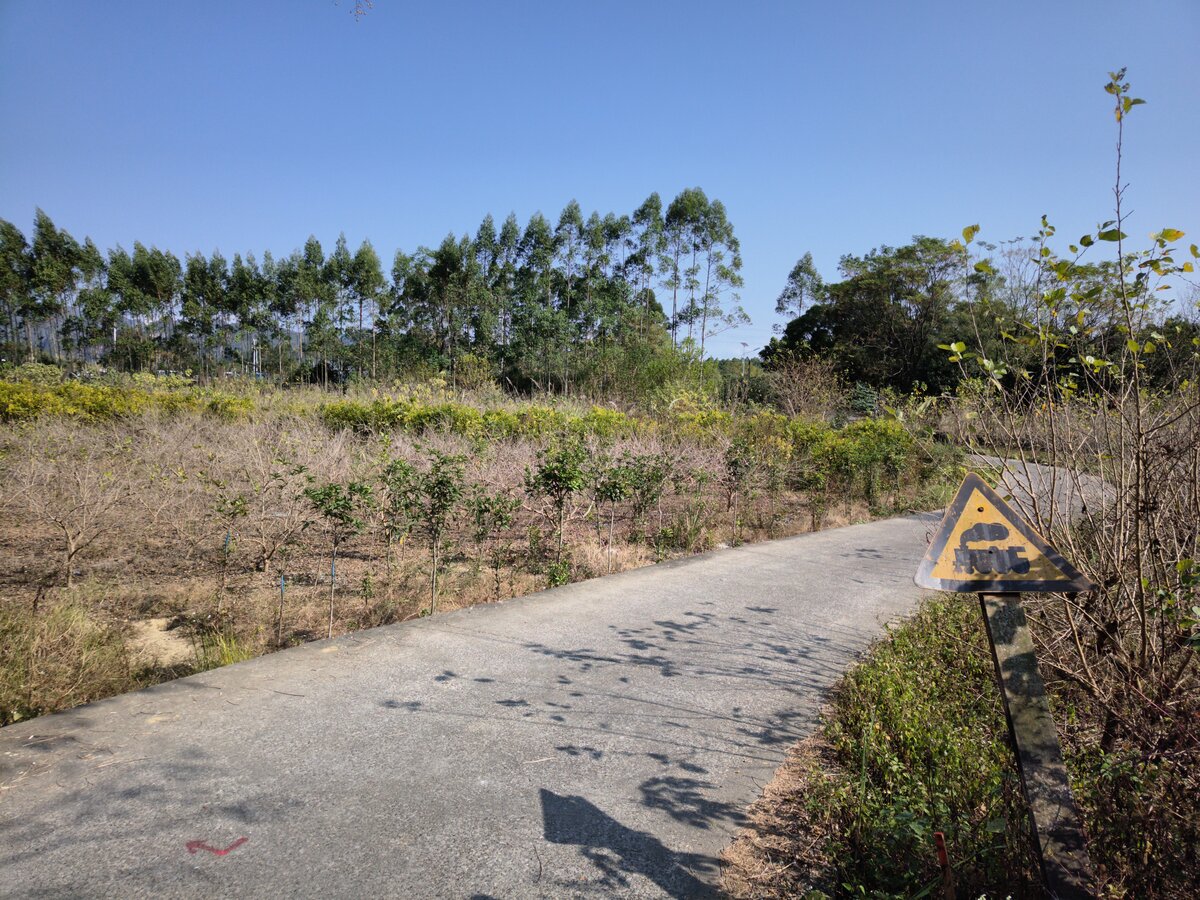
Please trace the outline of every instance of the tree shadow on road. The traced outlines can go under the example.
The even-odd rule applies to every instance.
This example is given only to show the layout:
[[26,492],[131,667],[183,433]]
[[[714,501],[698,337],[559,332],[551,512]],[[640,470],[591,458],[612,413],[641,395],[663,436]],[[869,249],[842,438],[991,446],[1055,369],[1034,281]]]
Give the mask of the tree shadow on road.
[[630,875],[642,875],[650,880],[671,898],[692,898],[716,896],[714,889],[696,876],[696,872],[713,872],[717,861],[704,855],[673,852],[658,839],[647,833],[628,828],[583,797],[557,794],[544,788],[540,790],[544,838],[550,843],[580,846],[582,855],[594,865],[598,876],[584,884],[571,885],[576,891],[590,889],[598,894],[608,895],[630,886]]

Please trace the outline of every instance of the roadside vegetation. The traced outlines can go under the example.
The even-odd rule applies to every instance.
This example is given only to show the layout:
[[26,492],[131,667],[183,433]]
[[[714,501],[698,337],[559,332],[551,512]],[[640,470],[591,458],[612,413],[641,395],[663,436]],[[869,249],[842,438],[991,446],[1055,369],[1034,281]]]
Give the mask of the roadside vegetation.
[[[916,615],[892,631],[835,689],[818,734],[796,746],[749,817],[751,824],[726,853],[725,887],[738,900],[805,897],[935,898],[944,896],[934,832],[943,831],[958,897],[1043,897],[1032,839],[977,596],[944,595],[927,600]],[[1103,879],[1099,897],[1195,897],[1197,820],[1194,807],[1177,801],[1196,774],[1172,764],[1147,764],[1127,747],[1115,753],[1098,748],[1094,728],[1071,686],[1061,681],[1051,683],[1051,698],[1075,795],[1083,810],[1092,859]]]
[[930,598],[915,616],[898,627],[842,680],[825,712],[822,731],[794,749],[768,793],[751,812],[752,825],[727,853],[726,884],[738,898],[845,896],[890,897],[943,896],[934,832],[944,832],[961,896],[993,896],[997,886],[1014,897],[1037,896],[1037,875],[1024,804],[984,629],[975,597],[949,595]]
[[[1199,335],[1186,303],[1200,249],[1175,228],[1159,228],[1139,250],[1128,234],[1121,166],[1125,119],[1141,104],[1118,71],[1107,84],[1118,131],[1113,218],[1061,249],[1045,217],[1033,242],[1002,253],[1003,273],[973,225],[956,244],[962,297],[954,309],[962,331],[940,343],[955,388],[936,399],[942,431],[971,452],[1004,458],[1003,473],[1033,496],[1021,511],[1097,585],[1085,593],[1027,595],[1023,599],[1098,876],[1101,897],[1192,898],[1200,889],[1200,760],[1200,400],[1197,393]],[[976,601],[935,598],[847,677],[831,703],[821,735],[800,747],[758,810],[759,830],[744,837],[732,857],[731,881],[743,897],[803,896],[810,889],[832,896],[909,897],[943,895],[931,832],[944,831],[962,896],[1039,896],[1010,752]],[[845,297],[818,287],[816,306],[837,307]],[[1113,258],[1090,261],[1104,247]]]

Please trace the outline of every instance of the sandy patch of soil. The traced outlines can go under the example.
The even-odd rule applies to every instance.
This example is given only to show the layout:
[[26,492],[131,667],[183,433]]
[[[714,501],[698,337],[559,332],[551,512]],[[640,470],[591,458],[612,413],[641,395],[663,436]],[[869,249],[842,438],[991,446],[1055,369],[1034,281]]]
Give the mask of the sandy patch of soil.
[[170,667],[191,661],[194,655],[193,643],[184,637],[177,631],[168,631],[169,618],[163,617],[139,621],[132,624],[132,636],[129,643],[129,647],[135,659],[150,665]]

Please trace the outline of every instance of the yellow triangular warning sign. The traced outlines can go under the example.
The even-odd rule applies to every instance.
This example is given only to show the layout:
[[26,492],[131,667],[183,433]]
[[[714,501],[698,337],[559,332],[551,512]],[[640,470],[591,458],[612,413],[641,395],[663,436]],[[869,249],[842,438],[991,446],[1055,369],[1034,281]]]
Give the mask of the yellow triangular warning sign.
[[969,473],[945,514],[915,577],[918,586],[947,591],[980,592],[1026,592],[1049,591],[1078,592],[1090,589],[1092,584],[1027,523],[989,486],[977,474]]

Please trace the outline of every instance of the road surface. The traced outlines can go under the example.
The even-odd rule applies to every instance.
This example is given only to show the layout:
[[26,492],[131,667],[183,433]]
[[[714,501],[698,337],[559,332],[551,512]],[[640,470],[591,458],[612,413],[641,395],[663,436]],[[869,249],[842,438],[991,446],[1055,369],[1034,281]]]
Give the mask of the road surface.
[[719,882],[719,855],[791,744],[812,731],[825,691],[888,622],[912,610],[921,594],[911,579],[938,517],[922,514],[706,554],[508,601],[318,642],[0,730],[0,895],[28,897],[474,897],[706,897]]

